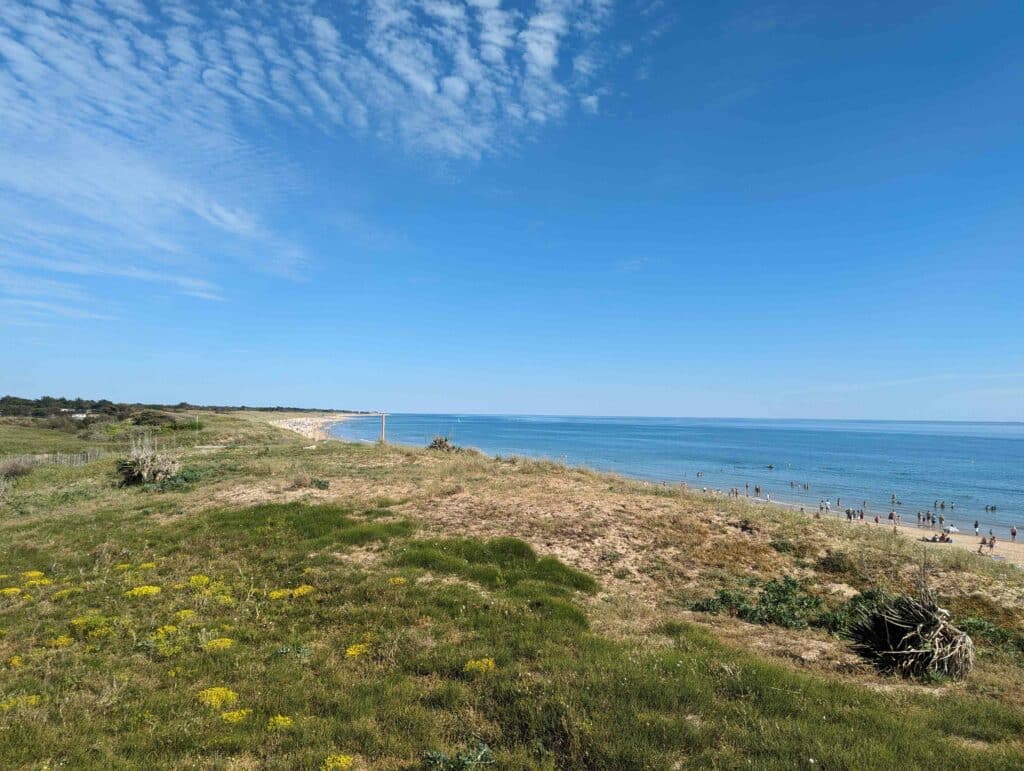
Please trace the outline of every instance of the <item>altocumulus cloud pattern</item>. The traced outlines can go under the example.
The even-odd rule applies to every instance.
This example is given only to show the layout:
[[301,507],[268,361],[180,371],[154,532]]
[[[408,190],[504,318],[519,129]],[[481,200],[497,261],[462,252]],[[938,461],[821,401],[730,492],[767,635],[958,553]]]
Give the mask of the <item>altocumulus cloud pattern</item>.
[[247,267],[288,276],[300,275],[308,255],[269,223],[274,201],[303,183],[281,144],[255,137],[274,136],[269,127],[394,144],[405,152],[469,161],[504,151],[562,116],[575,104],[596,112],[603,34],[610,24],[612,0],[540,0],[510,4],[501,0],[373,0],[332,3],[251,1],[234,3],[150,2],[143,0],[14,0],[0,4],[0,299],[9,314],[90,318],[104,317],[66,276],[107,276],[158,283],[201,299],[220,300],[222,288],[199,276],[202,255],[211,251]]

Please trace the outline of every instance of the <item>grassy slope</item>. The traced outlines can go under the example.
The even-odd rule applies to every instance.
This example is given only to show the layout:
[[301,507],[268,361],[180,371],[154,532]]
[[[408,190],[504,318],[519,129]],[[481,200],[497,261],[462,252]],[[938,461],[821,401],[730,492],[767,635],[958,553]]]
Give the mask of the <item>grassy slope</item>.
[[[0,601],[0,753],[4,766],[31,768],[62,762],[71,767],[320,767],[329,754],[352,755],[355,768],[418,768],[425,750],[457,751],[483,739],[495,750],[499,768],[654,768],[710,766],[861,768],[1010,768],[1024,765],[1019,656],[985,651],[976,676],[963,685],[920,686],[887,681],[851,664],[840,642],[816,632],[790,633],[685,612],[689,600],[721,587],[751,588],[767,577],[792,573],[825,595],[880,581],[899,587],[912,578],[914,555],[905,542],[875,533],[851,534],[824,523],[544,464],[331,443],[306,451],[307,441],[243,416],[209,416],[199,436],[172,438],[223,449],[179,449],[191,483],[139,489],[116,488],[111,458],[83,468],[40,468],[8,489],[0,509],[0,584],[22,592]],[[933,571],[951,605],[1019,626],[1020,575],[961,555],[945,555]],[[52,439],[39,429],[0,427],[0,441],[38,451]],[[215,709],[199,702],[198,692],[220,686],[237,694],[236,704]],[[293,489],[293,478],[329,479],[330,490]],[[132,599],[124,593],[136,586],[160,586],[160,594]],[[221,712],[252,710],[238,723],[224,722]],[[821,560],[826,548],[843,549],[844,559]],[[287,728],[267,725],[276,714],[293,719]],[[206,642],[231,639],[225,650],[204,650]],[[757,532],[740,534],[737,519],[748,518]],[[41,582],[20,575],[32,569],[46,574]],[[310,585],[309,594],[280,592]]]

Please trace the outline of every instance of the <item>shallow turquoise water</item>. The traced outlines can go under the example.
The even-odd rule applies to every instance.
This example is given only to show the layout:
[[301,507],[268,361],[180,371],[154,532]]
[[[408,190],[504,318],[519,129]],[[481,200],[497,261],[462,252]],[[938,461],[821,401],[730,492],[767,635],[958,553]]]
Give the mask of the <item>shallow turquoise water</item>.
[[[654,418],[623,418],[396,414],[387,418],[388,441],[424,447],[435,435],[447,435],[454,443],[494,454],[546,458],[656,481],[685,482],[694,487],[723,489],[759,486],[775,500],[792,502],[814,508],[826,497],[834,508],[861,507],[866,500],[869,512],[886,514],[891,508],[891,495],[896,494],[904,522],[916,522],[916,511],[931,509],[936,500],[946,502],[945,518],[969,533],[975,519],[1004,536],[1010,525],[1024,526],[1024,423],[980,423]],[[379,435],[379,418],[356,418],[334,426],[331,432],[342,439],[372,441]],[[995,512],[986,512],[984,506],[997,506]],[[798,486],[805,482],[811,486],[807,492]]]

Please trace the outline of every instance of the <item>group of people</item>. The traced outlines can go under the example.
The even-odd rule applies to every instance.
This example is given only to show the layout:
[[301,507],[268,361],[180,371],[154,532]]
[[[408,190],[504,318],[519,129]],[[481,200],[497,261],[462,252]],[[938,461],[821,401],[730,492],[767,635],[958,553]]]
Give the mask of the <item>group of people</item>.
[[918,527],[927,527],[934,528],[937,524],[940,529],[944,529],[945,525],[945,517],[942,513],[937,516],[931,511],[922,512],[918,510],[917,517]]
[[[956,506],[955,502],[936,499],[931,510],[917,511],[917,524],[919,528],[938,528],[940,532],[921,540],[939,543],[953,543],[953,533],[959,532],[951,523],[947,524],[945,510],[955,511]],[[873,520],[876,525],[881,524],[880,514],[869,516],[866,499],[859,508],[845,508],[844,513],[849,522]],[[752,491],[755,497],[771,500],[770,494],[765,492],[760,485],[752,485],[748,482],[744,486],[742,493],[739,487],[730,488],[728,492],[729,497],[740,498],[742,494],[749,498]],[[902,523],[902,517],[895,507],[903,504],[894,492],[890,498],[892,506],[887,518],[895,532]],[[988,537],[982,537],[978,552],[982,554],[987,547],[989,555],[996,549],[997,539],[990,528]],[[819,502],[818,511],[814,518],[820,518],[825,514],[831,514],[833,504],[831,498],[821,498]],[[790,481],[790,489],[810,490],[810,484]],[[1014,525],[1009,529],[1011,543],[1016,543],[1018,528]],[[975,535],[980,535],[980,521],[974,520]],[[835,507],[837,511],[841,509],[841,497],[835,497]],[[991,512],[997,510],[995,505],[985,505],[985,512]],[[703,476],[703,472],[698,472],[697,477]],[[799,511],[806,512],[802,506]]]

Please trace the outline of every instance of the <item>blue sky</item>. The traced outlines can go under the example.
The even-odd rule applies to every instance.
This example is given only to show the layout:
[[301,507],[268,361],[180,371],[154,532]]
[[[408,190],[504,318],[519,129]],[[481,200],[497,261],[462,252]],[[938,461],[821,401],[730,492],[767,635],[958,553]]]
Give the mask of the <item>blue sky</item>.
[[1024,420],[1024,46],[1024,6],[1019,2],[685,3],[654,0],[379,0],[204,3],[139,0],[10,0],[0,10],[0,392],[173,402],[275,404],[385,410],[721,416]]

